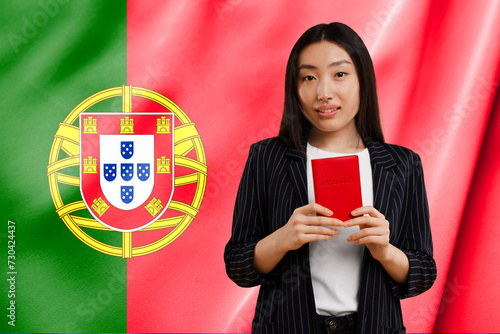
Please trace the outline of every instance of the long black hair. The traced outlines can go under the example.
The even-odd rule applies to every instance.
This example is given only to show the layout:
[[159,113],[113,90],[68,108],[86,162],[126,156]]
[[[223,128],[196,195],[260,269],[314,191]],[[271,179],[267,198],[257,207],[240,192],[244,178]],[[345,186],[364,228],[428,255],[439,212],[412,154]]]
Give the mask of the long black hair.
[[297,91],[298,73],[298,61],[301,51],[310,44],[325,41],[333,42],[345,50],[349,55],[353,62],[357,72],[360,90],[359,89],[360,99],[359,110],[355,118],[355,122],[357,130],[363,140],[372,140],[384,142],[384,138],[381,126],[374,68],[369,52],[361,39],[350,27],[341,23],[335,22],[328,24],[319,24],[309,29],[298,39],[291,52],[288,60],[285,77],[285,95],[284,108],[279,132],[279,136],[287,145],[295,147],[303,152],[303,140],[307,138],[311,124],[302,113],[301,106]]

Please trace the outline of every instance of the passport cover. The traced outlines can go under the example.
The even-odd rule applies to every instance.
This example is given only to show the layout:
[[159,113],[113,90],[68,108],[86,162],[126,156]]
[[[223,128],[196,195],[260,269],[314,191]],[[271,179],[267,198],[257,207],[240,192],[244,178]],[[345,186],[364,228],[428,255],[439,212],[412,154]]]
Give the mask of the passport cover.
[[333,217],[345,221],[352,218],[350,212],[357,208],[362,206],[362,200],[359,165],[359,158],[356,154],[351,156],[337,157],[331,158],[315,159],[311,159],[315,199],[317,203],[333,211]]

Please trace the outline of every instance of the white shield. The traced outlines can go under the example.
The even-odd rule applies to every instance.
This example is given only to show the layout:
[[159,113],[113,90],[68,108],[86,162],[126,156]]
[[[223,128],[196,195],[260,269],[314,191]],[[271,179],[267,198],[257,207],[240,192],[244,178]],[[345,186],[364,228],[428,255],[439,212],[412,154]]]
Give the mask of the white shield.
[[[100,135],[100,183],[102,191],[108,201],[117,208],[124,210],[131,210],[136,208],[143,204],[151,194],[154,186],[154,135]],[[128,153],[130,149],[133,150],[133,154]],[[116,173],[116,175],[109,175],[106,173]]]

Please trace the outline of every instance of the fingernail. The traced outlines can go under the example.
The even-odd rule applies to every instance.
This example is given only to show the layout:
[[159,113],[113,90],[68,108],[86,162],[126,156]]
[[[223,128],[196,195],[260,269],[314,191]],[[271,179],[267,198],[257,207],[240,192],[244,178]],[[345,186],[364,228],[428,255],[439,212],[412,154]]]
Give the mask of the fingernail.
[[348,237],[346,240],[346,241],[351,242],[351,237]]
[[327,212],[329,216],[333,215],[333,211],[329,210]]
[[344,226],[349,226],[350,225],[350,221],[345,221],[344,224]]

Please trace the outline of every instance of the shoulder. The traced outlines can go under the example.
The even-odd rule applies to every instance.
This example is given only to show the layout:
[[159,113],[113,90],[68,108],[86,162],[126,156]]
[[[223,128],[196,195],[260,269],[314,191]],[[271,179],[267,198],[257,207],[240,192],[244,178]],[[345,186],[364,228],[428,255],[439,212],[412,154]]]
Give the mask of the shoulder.
[[[264,176],[272,178],[276,176],[281,176],[287,173],[283,173],[288,169],[290,165],[297,161],[302,161],[300,154],[297,149],[290,147],[286,144],[278,137],[267,138],[251,145],[247,163],[248,166],[261,176]],[[305,165],[305,158],[304,161],[304,167]]]
[[285,155],[288,151],[289,147],[278,137],[271,137],[273,138],[268,138],[257,142],[251,145],[249,156],[255,158],[260,157],[267,158]]
[[386,150],[393,158],[398,159],[405,159],[403,160],[410,159],[419,158],[418,154],[406,147],[394,144],[375,142],[377,143],[376,148],[381,148]]
[[380,161],[394,161],[397,165],[401,166],[405,166],[408,168],[421,168],[421,160],[418,154],[406,147],[394,144],[384,143],[372,141],[367,144],[369,149],[371,157],[375,162]]

